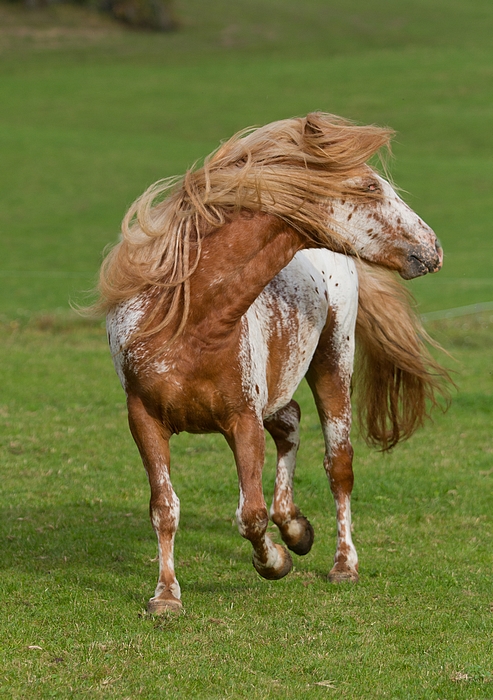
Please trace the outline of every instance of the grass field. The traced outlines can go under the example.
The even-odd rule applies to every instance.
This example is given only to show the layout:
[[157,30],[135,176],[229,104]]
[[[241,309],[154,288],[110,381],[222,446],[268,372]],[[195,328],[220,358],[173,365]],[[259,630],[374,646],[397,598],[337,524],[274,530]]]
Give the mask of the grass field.
[[[250,565],[250,545],[241,539],[233,522],[238,492],[232,458],[223,440],[216,436],[181,436],[173,441],[173,482],[183,504],[176,562],[187,612],[177,618],[152,619],[143,612],[157,576],[155,539],[147,515],[148,485],[126,425],[123,394],[114,374],[101,325],[74,319],[67,303],[93,284],[104,246],[115,238],[124,209],[154,179],[181,172],[240,127],[319,109],[396,128],[394,175],[409,202],[438,233],[447,252],[443,272],[411,284],[423,312],[493,300],[493,137],[492,133],[493,6],[489,0],[381,1],[377,9],[361,0],[305,0],[248,0],[241,2],[182,0],[176,4],[183,28],[174,35],[139,34],[69,6],[56,6],[43,14],[0,3],[0,236],[0,365],[1,537],[0,698],[305,698],[493,699],[493,361],[493,313],[429,323],[429,330],[453,355],[458,391],[450,410],[388,456],[371,451],[355,436],[354,538],[360,555],[361,581],[357,586],[330,586],[326,580],[336,540],[333,507],[321,464],[323,452],[320,430],[307,389],[302,385],[303,432],[296,485],[298,502],[316,528],[315,548],[286,579],[274,583],[261,580]],[[272,491],[274,456],[270,445],[265,475],[266,496]]]

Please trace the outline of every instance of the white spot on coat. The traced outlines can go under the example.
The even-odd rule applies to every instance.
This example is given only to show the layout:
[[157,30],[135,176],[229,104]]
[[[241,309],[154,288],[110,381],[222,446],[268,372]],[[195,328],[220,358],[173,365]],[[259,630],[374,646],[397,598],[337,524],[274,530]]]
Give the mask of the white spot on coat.
[[[307,371],[327,319],[329,305],[335,310],[338,321],[335,341],[340,347],[340,352],[345,372],[351,372],[354,352],[354,326],[357,310],[357,279],[354,262],[351,258],[326,250],[313,249],[302,251],[269,283],[244,316],[239,354],[239,360],[244,394],[258,416],[264,418],[270,416],[290,401],[297,387]],[[269,341],[273,333],[278,333],[287,339],[288,347],[287,359],[282,368],[282,375],[273,395],[268,394],[267,377],[269,358]]]
[[109,344],[115,368],[122,385],[125,390],[126,384],[123,368],[124,361],[129,359],[129,353],[126,349],[128,342],[137,329],[140,321],[146,311],[149,299],[145,294],[141,294],[111,309],[107,315],[106,324]]

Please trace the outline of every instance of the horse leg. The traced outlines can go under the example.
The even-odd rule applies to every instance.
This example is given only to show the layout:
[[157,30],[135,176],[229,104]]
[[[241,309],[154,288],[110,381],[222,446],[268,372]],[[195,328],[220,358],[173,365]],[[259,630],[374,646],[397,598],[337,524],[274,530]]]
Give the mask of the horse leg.
[[159,562],[159,577],[154,596],[148,602],[148,612],[159,615],[167,611],[179,611],[182,607],[180,587],[175,575],[174,566],[174,538],[178,526],[180,505],[179,500],[173,489],[170,478],[170,457],[169,442],[170,434],[159,421],[149,415],[141,400],[136,397],[129,396],[128,401],[129,425],[146,469],[151,489],[150,510],[151,521],[158,539]]
[[358,556],[351,537],[351,507],[350,502],[354,479],[352,466],[353,450],[350,442],[351,414],[350,391],[350,372],[342,372],[336,358],[331,357],[330,361],[316,354],[307,376],[320,416],[326,449],[324,465],[336,506],[337,528],[337,547],[334,560],[334,565],[328,575],[330,582],[358,581]]
[[262,472],[265,454],[265,438],[262,423],[254,414],[240,416],[232,430],[225,435],[234,454],[237,468],[240,492],[239,505],[236,513],[239,531],[242,536],[250,541],[253,547],[253,564],[258,573],[266,579],[279,579],[288,574],[292,567],[292,561],[288,551],[282,545],[274,544],[266,532],[269,518],[262,490]]
[[292,400],[289,404],[264,421],[264,426],[275,442],[277,451],[277,467],[274,496],[270,512],[273,522],[278,526],[283,540],[291,551],[299,555],[305,555],[310,551],[314,538],[313,528],[307,518],[303,516],[293,500],[293,479],[296,463],[296,456],[299,445],[299,430],[300,410],[299,405]]

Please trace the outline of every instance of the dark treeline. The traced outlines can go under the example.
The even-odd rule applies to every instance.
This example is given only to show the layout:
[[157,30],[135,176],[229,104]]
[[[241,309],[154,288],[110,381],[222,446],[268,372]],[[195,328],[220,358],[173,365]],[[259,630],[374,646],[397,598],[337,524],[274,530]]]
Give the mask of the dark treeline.
[[[176,29],[178,25],[174,13],[172,0],[73,0],[74,4],[87,6],[109,14],[118,20],[133,26],[153,29],[161,31],[171,31]],[[12,0],[23,4],[29,8],[43,8],[64,0]]]

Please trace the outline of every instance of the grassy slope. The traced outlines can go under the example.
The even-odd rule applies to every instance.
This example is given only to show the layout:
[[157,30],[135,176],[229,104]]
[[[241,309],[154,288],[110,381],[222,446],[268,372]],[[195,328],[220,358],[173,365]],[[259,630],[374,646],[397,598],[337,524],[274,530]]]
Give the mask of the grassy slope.
[[0,136],[3,166],[0,173],[2,250],[0,276],[6,290],[0,300],[0,312],[10,317],[66,306],[68,294],[91,285],[98,266],[100,251],[115,236],[123,210],[146,186],[158,178],[180,172],[214,148],[220,140],[247,125],[321,108],[363,121],[391,124],[399,132],[394,173],[399,184],[411,193],[408,200],[440,234],[448,256],[441,276],[413,285],[425,311],[493,299],[492,248],[489,226],[493,212],[491,188],[493,178],[490,86],[493,68],[488,29],[492,22],[491,4],[485,2],[445,4],[432,10],[417,2],[402,3],[397,10],[384,3],[375,17],[362,2],[335,4],[329,11],[322,0],[307,2],[302,17],[297,19],[298,2],[242,3],[242,16],[227,3],[208,4],[183,1],[184,30],[173,37],[116,32],[98,37],[86,45],[62,34],[54,48],[42,33],[4,50],[0,73]]
[[[103,246],[115,237],[122,211],[150,181],[182,170],[240,127],[318,108],[398,128],[396,180],[413,194],[408,200],[440,234],[448,254],[444,271],[413,285],[424,311],[493,299],[491,240],[491,104],[488,91],[493,71],[490,41],[493,10],[490,1],[420,2],[380,2],[378,10],[361,1],[302,3],[286,0],[233,3],[182,0],[183,31],[173,37],[126,33],[96,18],[90,33],[81,30],[79,15],[69,8],[54,8],[50,17],[34,14],[22,20],[30,31],[17,32],[21,15],[0,6],[0,46],[1,232],[2,240],[0,312],[4,319],[0,357],[2,601],[0,648],[0,694],[10,698],[162,698],[284,698],[340,696],[350,698],[493,698],[491,556],[493,531],[491,452],[493,319],[487,316],[437,324],[433,330],[459,360],[459,394],[450,411],[386,458],[356,443],[355,538],[361,560],[362,583],[356,587],[330,587],[324,578],[332,559],[335,533],[331,500],[321,465],[321,436],[310,399],[302,386],[303,442],[296,485],[299,502],[317,529],[316,546],[288,578],[275,584],[259,580],[249,563],[251,550],[232,524],[237,492],[231,455],[219,437],[180,436],[173,444],[174,483],[183,503],[176,561],[188,612],[179,620],[139,617],[156,579],[155,542],[147,517],[148,486],[126,426],[122,393],[113,372],[101,328],[53,321],[53,311],[67,308],[67,296],[92,282]],[[19,329],[16,321],[42,311],[51,314]],[[273,453],[270,447],[265,494],[271,492]]]

